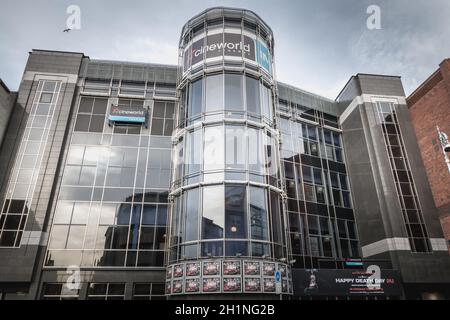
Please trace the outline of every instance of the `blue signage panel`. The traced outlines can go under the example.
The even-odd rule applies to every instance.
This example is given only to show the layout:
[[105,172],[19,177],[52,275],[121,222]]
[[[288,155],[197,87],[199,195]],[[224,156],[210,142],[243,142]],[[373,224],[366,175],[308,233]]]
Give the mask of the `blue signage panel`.
[[270,53],[268,48],[262,43],[260,41],[256,41],[257,60],[258,64],[270,74],[271,74],[271,66]]
[[145,109],[144,109],[140,107],[129,107],[113,106],[111,109],[109,116],[109,121],[117,122],[138,123],[145,123],[146,119],[145,118]]
[[282,282],[281,281],[281,273],[280,271],[276,271],[275,274],[275,279],[276,283]]

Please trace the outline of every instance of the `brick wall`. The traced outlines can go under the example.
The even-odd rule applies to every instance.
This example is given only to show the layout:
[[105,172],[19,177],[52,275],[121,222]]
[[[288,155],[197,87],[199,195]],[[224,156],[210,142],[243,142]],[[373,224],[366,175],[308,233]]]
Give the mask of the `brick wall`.
[[450,59],[446,59],[440,65],[439,70],[435,73],[420,86],[407,100],[419,146],[429,180],[436,206],[438,208],[442,225],[446,239],[450,240],[450,173],[444,160],[444,155],[438,137],[436,126],[440,126],[438,127],[450,137]]

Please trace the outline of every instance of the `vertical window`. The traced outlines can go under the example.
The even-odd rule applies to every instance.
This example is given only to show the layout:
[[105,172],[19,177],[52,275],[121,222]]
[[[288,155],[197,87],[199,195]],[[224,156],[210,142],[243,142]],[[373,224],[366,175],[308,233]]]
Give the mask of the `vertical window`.
[[208,112],[215,111],[223,109],[224,91],[223,84],[223,74],[218,74],[220,75],[215,75],[206,77],[206,100],[205,111]]
[[196,189],[188,190],[185,194],[186,200],[185,211],[186,209],[185,236],[185,241],[192,241],[198,239],[198,227],[199,205],[200,200],[199,195],[200,193],[198,188]]
[[225,187],[225,224],[226,232],[225,234],[226,238],[235,238],[239,239],[246,238],[247,233],[246,231],[247,227],[246,218],[246,208],[247,204],[246,199],[246,186],[229,186],[229,185]]
[[203,91],[203,79],[201,79],[196,81],[191,84],[191,90],[189,108],[189,118],[195,118],[200,115],[202,111]]
[[244,107],[243,102],[243,76],[241,75],[229,74],[225,74],[225,110],[243,110]]
[[268,240],[267,212],[267,207],[266,194],[265,189],[260,188],[256,187],[250,186],[250,220],[251,238],[259,240]]
[[246,90],[247,110],[248,112],[253,113],[257,115],[261,115],[260,104],[259,85],[259,81],[255,79],[250,77],[246,77]]
[[245,136],[245,131],[244,127],[238,126],[225,126],[226,140],[225,148],[226,162],[226,169],[245,169],[246,162],[247,140]]
[[224,165],[224,130],[221,126],[219,127],[209,127],[205,128],[204,141],[204,170],[212,170],[223,169]]
[[203,188],[203,207],[202,230],[202,239],[218,239],[223,238],[224,220],[224,201],[225,195],[224,190],[224,186],[209,186]]

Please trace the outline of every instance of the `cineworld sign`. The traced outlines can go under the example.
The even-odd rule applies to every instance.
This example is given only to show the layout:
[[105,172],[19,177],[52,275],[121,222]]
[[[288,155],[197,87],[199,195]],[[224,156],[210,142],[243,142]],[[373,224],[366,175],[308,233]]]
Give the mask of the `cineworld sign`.
[[204,58],[207,59],[223,56],[228,57],[243,57],[257,63],[271,75],[271,61],[270,52],[266,45],[259,41],[245,35],[231,33],[209,35],[205,38],[199,39],[186,49],[184,53],[184,72],[190,67],[202,62]]
[[128,107],[112,106],[111,109],[109,116],[109,120],[113,122],[118,122],[139,123],[145,123],[145,109],[144,109],[140,107]]

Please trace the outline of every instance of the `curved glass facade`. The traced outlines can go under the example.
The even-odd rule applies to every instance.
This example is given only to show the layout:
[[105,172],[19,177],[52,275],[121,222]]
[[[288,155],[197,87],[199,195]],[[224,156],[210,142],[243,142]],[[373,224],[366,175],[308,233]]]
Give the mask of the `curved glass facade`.
[[287,261],[286,220],[284,216],[284,194],[279,166],[279,135],[275,119],[276,84],[272,74],[273,66],[273,42],[271,29],[254,14],[245,10],[227,9],[210,9],[188,21],[183,30],[180,43],[180,60],[178,84],[179,104],[177,111],[177,128],[173,136],[173,155],[168,263],[166,292],[173,295],[178,294],[243,292],[252,293],[275,293],[274,271],[279,270],[283,272],[283,293],[288,294],[292,289]]

